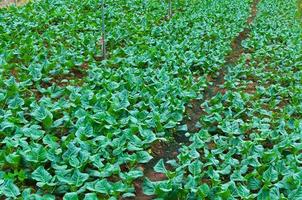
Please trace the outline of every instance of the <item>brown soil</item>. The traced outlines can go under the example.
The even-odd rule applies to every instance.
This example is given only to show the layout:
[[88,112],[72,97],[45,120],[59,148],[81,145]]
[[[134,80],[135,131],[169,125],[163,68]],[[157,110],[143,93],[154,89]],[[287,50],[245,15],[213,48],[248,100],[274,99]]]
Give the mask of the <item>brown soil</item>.
[[256,82],[251,82],[248,84],[247,85],[244,91],[244,92],[250,94],[254,94],[256,92],[256,88],[257,84]]
[[[151,148],[153,159],[140,167],[144,173],[144,177],[146,177],[150,180],[154,182],[159,181],[166,180],[167,178],[165,174],[154,172],[153,168],[157,163],[160,159],[164,159],[164,161],[167,161],[173,159],[177,159],[178,151],[178,150],[181,146],[181,144],[180,143],[172,142],[168,144],[167,143],[158,141],[158,142],[154,143]],[[153,199],[156,197],[154,196],[149,196],[144,194],[142,189],[143,181],[142,179],[139,179],[134,182],[135,189],[136,191],[136,195],[135,199],[138,200],[148,200]],[[168,170],[173,168],[170,165],[166,164],[165,166]]]
[[[87,63],[83,63],[80,67],[76,66],[73,68],[69,70],[71,71],[67,74],[61,74],[55,75],[52,77],[52,81],[49,83],[43,83],[41,84],[46,86],[44,87],[48,87],[52,85],[52,83],[54,83],[59,86],[63,87],[70,84],[70,81],[75,80],[79,80],[78,84],[80,85],[81,84],[81,80],[87,75],[87,71],[89,67]],[[63,81],[63,80],[67,80],[68,81]]]
[[188,129],[189,132],[197,132],[198,130],[197,126],[196,128],[196,123],[199,121],[200,117],[203,114],[203,110],[200,105],[201,105],[201,100],[197,100],[195,99],[190,102],[190,106],[187,106],[186,109],[186,113],[188,117],[188,120],[187,118],[186,122]]
[[[79,86],[82,85],[84,80],[85,76],[87,76],[87,73],[89,66],[87,63],[84,63],[80,66],[76,66],[70,70],[68,74],[61,74],[55,75],[51,77],[51,81],[47,82],[41,82],[41,87],[46,89],[50,87],[54,84],[60,87],[65,87],[72,84]],[[33,91],[36,99],[39,100],[43,97],[43,94],[36,88],[34,87],[30,90]],[[71,81],[76,81],[76,83],[75,83]]]
[[11,69],[11,75],[15,77],[16,81],[19,82],[18,77],[18,68],[14,67],[15,68]]

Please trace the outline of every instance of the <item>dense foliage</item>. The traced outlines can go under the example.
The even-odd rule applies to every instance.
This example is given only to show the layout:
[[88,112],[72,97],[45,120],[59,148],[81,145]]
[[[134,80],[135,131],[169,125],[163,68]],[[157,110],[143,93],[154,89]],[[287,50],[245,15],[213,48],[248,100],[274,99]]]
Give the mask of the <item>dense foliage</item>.
[[162,167],[160,171],[167,173],[169,180],[155,183],[145,182],[147,191],[163,196],[169,191],[175,190],[183,198],[200,199],[206,197],[212,199],[257,199],[261,200],[278,199],[302,199],[301,169],[302,105],[302,62],[301,27],[297,18],[296,5],[295,1],[262,0],[259,4],[257,17],[250,28],[251,33],[248,39],[243,42],[245,52],[236,65],[229,68],[224,84],[225,94],[219,93],[208,102],[204,104],[207,114],[201,117],[202,130],[190,137],[192,144],[188,147],[184,146],[181,153],[178,157],[179,161],[174,164],[177,169],[167,172]]
[[226,56],[230,53],[232,40],[247,26],[246,22],[251,10],[251,0],[212,0],[194,1],[178,0],[173,5],[174,16],[170,19],[166,18],[168,4],[165,0],[106,0],[106,34],[109,54],[107,60],[100,60],[101,8],[98,0],[43,0],[20,7],[0,10],[0,195],[4,198],[35,199],[54,199],[61,196],[65,199],[117,199],[135,196],[134,180],[145,179],[144,192],[149,195],[155,194],[158,198],[185,199],[233,199],[240,198],[279,199],[301,199],[301,172],[300,162],[302,122],[301,60],[301,30],[296,19],[296,5],[294,0],[262,0],[258,8],[258,15],[251,27],[251,36],[242,44],[246,50],[235,67],[229,68],[224,85],[227,93],[217,95],[203,105],[206,111],[200,120],[201,132],[188,134],[192,145],[182,147],[177,160],[171,161],[168,169],[166,160],[160,160],[153,169],[157,172],[166,174],[168,180],[153,182],[144,177],[143,165],[151,161],[153,154],[151,147],[159,141],[172,143],[174,135],[184,133],[176,130],[187,130],[182,124],[185,113],[185,107],[192,99],[203,99],[202,93],[210,83],[205,79],[226,65]]

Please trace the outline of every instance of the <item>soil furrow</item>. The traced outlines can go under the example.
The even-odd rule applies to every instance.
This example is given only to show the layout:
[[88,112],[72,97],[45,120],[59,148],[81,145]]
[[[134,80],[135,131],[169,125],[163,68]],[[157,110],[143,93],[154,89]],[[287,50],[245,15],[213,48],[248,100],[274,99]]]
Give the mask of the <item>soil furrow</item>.
[[[241,44],[245,40],[248,38],[251,31],[249,26],[253,21],[257,14],[257,6],[260,0],[254,0],[252,4],[251,13],[250,17],[247,20],[247,27],[233,40],[231,44],[232,50],[226,58],[226,62],[225,67],[221,68],[217,73],[218,75],[214,78],[209,77],[209,81],[212,83],[207,89],[204,93],[204,98],[200,100],[192,100],[186,108],[186,113],[187,117],[182,124],[186,124],[190,133],[198,132],[200,128],[196,127],[196,125],[201,117],[205,112],[201,105],[203,103],[209,100],[219,93],[225,93],[225,89],[221,86],[225,83],[224,77],[227,72],[227,68],[235,65],[239,58],[244,53],[244,49]],[[154,147],[158,153],[156,153],[151,161],[142,167],[145,177],[149,178],[152,181],[159,181],[167,179],[164,174],[156,173],[153,170],[154,165],[161,159],[167,160],[173,159],[177,159],[178,151],[182,145],[189,145],[190,143],[189,139],[185,137],[183,133],[175,133],[174,136],[175,141],[168,143],[170,144],[161,143],[157,143]],[[137,180],[135,183],[136,195],[135,199],[141,200],[145,200],[154,199],[154,196],[148,196],[143,194],[142,187],[143,180]]]
[[250,17],[247,20],[247,27],[241,32],[238,35],[231,43],[232,50],[226,58],[225,67],[221,68],[216,74],[219,74],[215,77],[208,77],[208,80],[212,82],[204,93],[204,98],[200,100],[193,100],[190,102],[190,106],[187,106],[186,109],[187,118],[184,124],[187,124],[189,132],[195,133],[199,131],[199,129],[196,125],[201,117],[205,112],[201,105],[212,98],[217,94],[220,93],[224,94],[226,90],[222,87],[225,81],[224,78],[227,72],[227,68],[232,66],[236,64],[239,59],[244,52],[244,48],[242,46],[242,42],[248,38],[251,31],[249,26],[255,18],[257,14],[257,6],[260,0],[254,0],[252,4],[251,13]]

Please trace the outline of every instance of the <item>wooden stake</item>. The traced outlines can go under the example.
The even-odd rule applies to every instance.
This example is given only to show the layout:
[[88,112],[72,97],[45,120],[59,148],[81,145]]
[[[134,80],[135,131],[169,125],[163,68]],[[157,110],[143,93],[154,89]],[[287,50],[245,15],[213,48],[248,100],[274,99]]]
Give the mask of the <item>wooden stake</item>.
[[172,16],[172,0],[169,0],[169,17],[171,20]]
[[106,39],[105,35],[106,37],[105,32],[105,0],[102,0],[102,34],[101,41],[102,49],[102,53],[103,59],[106,59]]

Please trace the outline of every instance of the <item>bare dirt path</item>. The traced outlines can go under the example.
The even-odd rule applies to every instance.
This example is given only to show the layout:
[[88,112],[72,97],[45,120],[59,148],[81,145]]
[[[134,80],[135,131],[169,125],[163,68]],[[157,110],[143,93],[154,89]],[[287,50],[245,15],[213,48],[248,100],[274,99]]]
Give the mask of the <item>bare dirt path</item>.
[[[222,87],[224,84],[225,80],[224,78],[227,72],[228,67],[234,66],[244,52],[244,48],[242,46],[242,42],[248,38],[251,31],[249,26],[253,21],[257,14],[257,6],[260,0],[254,0],[252,4],[250,17],[247,20],[247,27],[235,37],[231,44],[232,49],[226,59],[225,67],[221,68],[216,74],[219,74],[215,77],[209,77],[208,79],[211,84],[204,93],[204,98],[201,100],[191,100],[190,105],[186,107],[186,112],[187,118],[185,119],[183,124],[186,124],[190,133],[194,133],[199,131],[199,129],[196,125],[201,117],[205,112],[201,105],[203,103],[213,98],[216,94],[220,93],[224,94],[226,90]],[[189,145],[189,142],[187,138],[179,134],[175,134],[174,137],[175,141],[171,142],[168,144],[162,143],[158,143],[154,145],[153,149],[155,153],[154,158],[147,164],[142,166],[142,170],[144,171],[144,175],[152,181],[160,181],[166,179],[165,174],[155,173],[153,170],[154,165],[161,159],[167,160],[172,159],[176,159],[178,154],[178,149],[183,145]],[[135,199],[140,200],[150,200],[155,198],[152,196],[148,196],[143,194],[142,188],[142,184],[143,180],[137,180],[135,183],[136,195]]]

